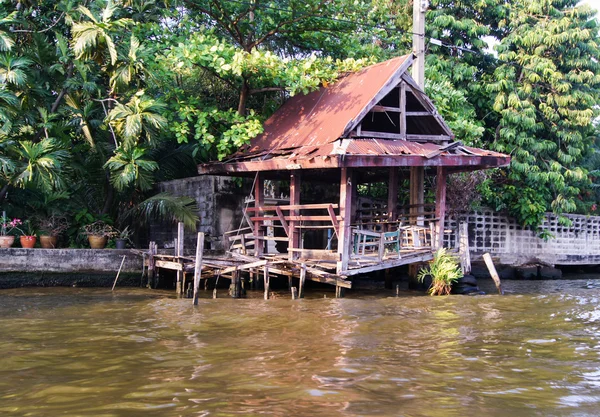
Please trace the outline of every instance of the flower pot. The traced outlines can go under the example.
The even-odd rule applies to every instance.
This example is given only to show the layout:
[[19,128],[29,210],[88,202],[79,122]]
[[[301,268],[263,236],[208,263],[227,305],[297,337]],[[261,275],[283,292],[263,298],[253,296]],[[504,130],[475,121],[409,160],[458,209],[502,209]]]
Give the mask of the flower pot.
[[34,247],[37,240],[37,236],[20,236],[20,241],[22,248],[32,248]]
[[88,235],[88,240],[92,249],[103,249],[106,245],[108,240],[108,236],[100,236]]
[[42,248],[50,249],[58,247],[57,246],[58,236],[53,236],[43,235],[41,236],[40,237],[40,244]]
[[127,240],[125,239],[116,239],[115,241],[116,249],[126,249],[126,244]]
[[13,245],[15,237],[13,236],[0,236],[0,248],[9,248]]

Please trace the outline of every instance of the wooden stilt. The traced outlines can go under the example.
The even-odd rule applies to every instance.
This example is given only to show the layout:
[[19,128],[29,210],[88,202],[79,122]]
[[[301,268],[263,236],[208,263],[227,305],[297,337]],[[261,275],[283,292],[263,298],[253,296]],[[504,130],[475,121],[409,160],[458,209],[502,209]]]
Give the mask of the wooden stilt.
[[503,292],[500,279],[498,274],[493,263],[493,261],[489,253],[485,253],[483,256],[486,265],[500,295],[503,295]]
[[398,180],[399,174],[398,167],[393,167],[389,169],[388,192],[388,201],[387,203],[388,221],[392,222],[397,220],[397,216],[398,192]]
[[[178,224],[178,233],[176,241],[175,250],[175,256],[179,257],[183,256],[184,250],[184,223],[180,222]],[[178,296],[182,296],[184,288],[183,281],[183,268],[177,271],[177,279],[176,292]],[[182,259],[177,258],[177,262],[183,265]]]
[[269,291],[270,281],[269,274],[269,270],[268,266],[265,266],[264,269],[264,299],[267,300],[269,299]]
[[[255,206],[256,209],[255,214],[257,216],[262,216],[263,214],[259,209],[264,206],[264,178],[263,173],[257,172],[256,176],[256,180],[254,188]],[[254,241],[254,256],[259,257],[263,255],[263,246],[265,241],[261,239],[264,235],[265,230],[261,221],[254,221],[254,235],[256,238]]]
[[471,265],[470,250],[468,236],[468,226],[467,222],[461,222],[459,225],[459,252],[461,260],[461,266],[463,274],[467,275],[471,273]]
[[231,283],[231,290],[232,298],[241,298],[241,282],[240,271],[235,271],[231,274],[233,275]]
[[443,241],[445,225],[446,203],[447,168],[441,166],[437,168],[436,191],[436,218],[438,219],[438,223],[436,233],[436,243],[432,242],[432,246],[436,249],[443,248]]
[[340,199],[339,208],[341,220],[339,228],[338,241],[338,253],[340,256],[340,261],[337,262],[337,273],[338,275],[347,270],[350,255],[351,235],[352,203],[353,190],[356,186],[354,182],[354,177],[352,168],[341,168],[340,189]]
[[336,286],[336,298],[343,298],[344,296],[344,288],[340,286]]
[[[296,228],[298,225],[296,221],[290,221],[288,224],[288,259],[293,260],[295,256],[299,256],[293,251],[300,248],[301,234],[301,229]],[[290,205],[300,205],[301,175],[299,171],[292,171],[290,177]],[[299,210],[293,210],[289,212],[291,216],[299,216]]]
[[197,243],[195,263],[194,276],[193,305],[198,305],[198,296],[202,266],[202,261],[204,245],[204,233],[199,232],[197,236]]
[[410,167],[410,205],[411,223],[423,226],[423,218],[420,214],[424,212],[424,167]]
[[304,289],[306,277],[306,264],[302,262],[301,267],[300,273],[299,290],[299,295],[298,293],[299,298],[304,298]]
[[292,282],[292,276],[290,276],[292,275],[288,276],[288,290],[290,290],[291,291],[293,283]]
[[297,288],[295,287],[291,287],[291,294],[292,300],[296,300],[298,297],[297,292]]

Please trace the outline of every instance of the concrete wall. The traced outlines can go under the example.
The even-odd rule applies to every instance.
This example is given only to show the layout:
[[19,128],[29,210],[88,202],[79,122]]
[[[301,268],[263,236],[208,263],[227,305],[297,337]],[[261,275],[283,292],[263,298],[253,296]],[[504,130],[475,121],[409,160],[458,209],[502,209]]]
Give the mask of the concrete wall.
[[112,276],[117,272],[121,263],[123,256],[127,256],[121,272],[142,272],[142,257],[128,250],[94,249],[32,249],[10,248],[8,249],[0,249],[0,272],[57,272],[61,273],[82,272],[102,273],[111,272]]
[[[196,247],[196,232],[204,232],[206,236],[205,248],[219,251],[225,249],[223,234],[227,231],[239,228],[242,216],[242,208],[244,199],[250,192],[251,182],[226,177],[212,176],[200,176],[165,182],[159,184],[159,190],[177,196],[187,196],[195,199],[199,209],[198,213],[200,220],[196,231],[185,230],[185,245],[186,251]],[[160,248],[172,247],[173,239],[177,237],[177,227],[173,224],[154,224],[149,226],[149,240],[157,242]]]
[[[514,219],[490,209],[468,213],[465,217],[468,224],[470,252],[475,259],[486,252],[498,258],[499,262],[508,265],[518,265],[540,261],[544,263],[556,265],[587,265],[600,264],[600,217],[596,216],[574,215],[564,215],[572,222],[570,226],[561,225],[556,215],[549,213],[540,228],[552,237],[545,239],[539,237],[539,231],[522,228]],[[450,235],[447,244],[454,247],[455,235]],[[448,226],[454,230],[456,226],[456,221],[451,219]]]

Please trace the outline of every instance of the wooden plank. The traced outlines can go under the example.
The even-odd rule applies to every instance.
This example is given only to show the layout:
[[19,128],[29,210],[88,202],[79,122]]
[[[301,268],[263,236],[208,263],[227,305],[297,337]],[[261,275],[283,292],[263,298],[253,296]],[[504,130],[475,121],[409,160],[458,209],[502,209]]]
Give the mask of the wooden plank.
[[248,228],[250,229],[253,234],[255,229],[252,221],[251,221],[247,211],[251,208],[249,208],[247,207],[243,212],[243,214],[244,218],[249,226]]
[[199,232],[197,236],[197,243],[195,264],[194,277],[193,303],[193,305],[198,305],[198,300],[200,279],[202,267],[202,261],[204,245],[204,233]]
[[400,103],[399,105],[402,110],[400,114],[399,132],[402,137],[406,137],[406,84],[403,80],[400,85],[400,100],[399,98]]
[[496,270],[491,257],[489,253],[485,253],[483,256],[484,261],[487,267],[500,295],[503,295],[503,291],[502,288],[500,278]]
[[264,266],[270,263],[276,263],[278,262],[273,262],[266,260],[261,260],[253,262],[252,262],[240,265],[229,267],[226,268],[221,270],[221,275],[222,275],[236,271],[241,270],[245,270],[259,267]]
[[[285,220],[290,222],[313,221],[331,221],[331,217],[323,215],[291,215],[287,216],[284,216]],[[277,217],[270,217],[258,216],[256,217],[251,217],[251,221],[257,222],[277,220]],[[337,215],[336,218],[338,220],[341,218]]]
[[157,268],[162,268],[172,270],[181,271],[183,270],[183,266],[179,262],[165,261],[161,260],[157,260],[156,259],[155,264]]
[[332,204],[330,204],[327,208],[333,227],[333,229],[337,237],[339,238],[339,225],[336,214],[335,215],[334,209]]
[[431,251],[425,252],[418,252],[414,255],[410,254],[403,254],[403,257],[400,259],[395,259],[387,261],[384,261],[375,265],[354,269],[352,269],[340,272],[339,275],[344,276],[351,276],[385,269],[403,265],[410,264],[427,261],[432,259],[433,255]]
[[289,227],[287,222],[285,218],[284,217],[282,210],[280,207],[276,207],[276,212],[280,222],[287,236],[289,237]]
[[398,107],[385,106],[379,105],[377,105],[373,107],[371,111],[376,113],[383,112],[398,112],[398,113],[402,111],[402,109]]
[[291,248],[287,250],[300,254],[299,255],[299,259],[314,260],[321,260],[340,261],[340,254],[336,252],[328,250],[308,249],[295,248]]
[[[261,211],[277,211],[278,208],[285,211],[294,210],[302,210],[323,209],[327,209],[331,204],[334,208],[338,208],[338,205],[333,203],[322,203],[318,204],[295,204],[276,206],[264,206]],[[251,211],[256,211],[255,208],[250,207],[246,210]]]

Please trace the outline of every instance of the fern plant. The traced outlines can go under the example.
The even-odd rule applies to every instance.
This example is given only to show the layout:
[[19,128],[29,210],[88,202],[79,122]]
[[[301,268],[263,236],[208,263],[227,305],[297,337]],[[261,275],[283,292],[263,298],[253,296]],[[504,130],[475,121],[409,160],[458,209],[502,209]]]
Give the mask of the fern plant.
[[431,275],[432,279],[432,283],[428,291],[430,295],[449,295],[453,284],[459,280],[463,275],[458,260],[453,255],[449,254],[445,248],[441,248],[435,252],[433,260],[430,262],[428,267],[420,270],[417,277],[419,282],[423,282],[427,275]]

